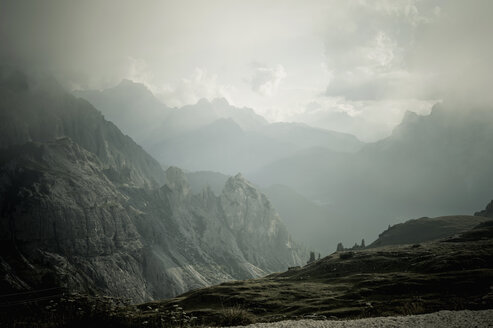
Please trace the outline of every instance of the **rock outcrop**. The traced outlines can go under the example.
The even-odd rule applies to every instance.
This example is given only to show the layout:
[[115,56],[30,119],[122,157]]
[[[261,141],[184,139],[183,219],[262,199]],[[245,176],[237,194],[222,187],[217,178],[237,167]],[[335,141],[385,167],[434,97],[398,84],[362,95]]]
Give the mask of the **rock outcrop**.
[[113,180],[121,184],[125,183],[141,187],[156,187],[164,181],[164,175],[158,162],[149,155],[129,137],[122,134],[114,124],[104,119],[103,115],[87,101],[73,96],[65,92],[54,80],[44,79],[36,82],[28,79],[22,72],[3,70],[0,74],[0,148],[32,141],[40,142],[51,141],[61,137],[69,137],[80,146],[96,155],[102,163],[107,175]]
[[493,201],[491,201],[486,207],[484,210],[476,212],[474,215],[477,216],[481,216],[486,217],[493,218]]

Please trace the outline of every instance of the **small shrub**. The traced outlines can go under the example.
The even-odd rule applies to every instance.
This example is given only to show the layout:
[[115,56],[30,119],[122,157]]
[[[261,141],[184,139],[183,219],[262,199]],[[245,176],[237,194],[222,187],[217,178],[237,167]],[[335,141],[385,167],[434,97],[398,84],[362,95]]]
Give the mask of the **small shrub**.
[[236,305],[232,307],[223,308],[220,313],[221,317],[219,324],[225,326],[229,326],[246,325],[250,324],[254,322],[254,316],[249,312],[245,309],[239,305]]
[[425,308],[423,303],[420,301],[416,300],[414,301],[408,302],[403,304],[403,305],[398,308],[398,312],[404,315],[412,315],[421,314],[425,312]]
[[354,255],[354,253],[352,252],[343,252],[339,254],[339,258],[345,260],[343,259],[348,259],[353,257]]

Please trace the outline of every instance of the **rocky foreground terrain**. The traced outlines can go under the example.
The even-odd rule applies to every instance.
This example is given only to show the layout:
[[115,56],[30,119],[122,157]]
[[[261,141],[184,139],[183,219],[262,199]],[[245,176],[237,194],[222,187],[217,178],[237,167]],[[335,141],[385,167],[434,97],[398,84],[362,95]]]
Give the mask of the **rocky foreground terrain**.
[[462,328],[466,327],[485,328],[493,326],[493,310],[473,311],[465,310],[463,311],[440,311],[435,313],[420,315],[381,317],[352,320],[345,320],[337,321],[333,320],[323,321],[306,320],[292,321],[284,321],[273,323],[252,324],[244,327],[255,328],[282,328],[286,327],[297,328],[402,328],[410,327],[433,328]]
[[[135,305],[123,304],[117,299],[79,295],[64,295],[45,302],[46,308],[21,305],[17,316],[11,311],[8,323],[31,322],[44,322],[43,327],[54,327],[70,324],[92,325],[97,324],[119,327],[136,327],[144,325],[150,327],[224,326],[245,325],[256,323],[282,322],[264,327],[277,327],[292,326],[293,320],[301,327],[339,327],[337,323],[341,320],[422,314],[443,311],[484,310],[493,308],[493,221],[486,221],[468,232],[442,240],[417,244],[387,246],[349,251],[337,252],[303,267],[293,268],[285,272],[272,274],[263,278],[229,282],[214,286],[195,290],[171,299]],[[445,320],[452,328],[462,316],[451,314]],[[436,315],[422,321],[424,327],[432,326],[441,315]],[[476,326],[481,327],[484,322],[491,322],[491,311],[478,313],[489,321],[482,321]],[[392,323],[394,319],[362,321],[369,324]],[[404,324],[419,323],[421,319],[399,319]],[[469,318],[467,322],[474,322],[474,312],[465,312]],[[343,327],[360,327],[359,323]],[[398,323],[391,327],[400,327]]]

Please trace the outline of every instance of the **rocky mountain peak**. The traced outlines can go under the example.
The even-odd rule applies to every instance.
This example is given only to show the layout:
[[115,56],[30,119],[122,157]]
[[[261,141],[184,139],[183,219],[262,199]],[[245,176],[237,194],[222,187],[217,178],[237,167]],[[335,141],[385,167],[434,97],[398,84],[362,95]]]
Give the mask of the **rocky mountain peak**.
[[272,207],[266,196],[258,191],[239,173],[228,179],[222,192],[221,200],[223,207],[229,214],[231,228],[247,227],[247,230],[254,230],[259,228],[260,226],[265,225],[266,231],[270,231],[275,224],[279,221],[279,216]]
[[226,182],[225,186],[223,190],[223,194],[237,193],[238,192],[249,193],[253,195],[255,195],[256,199],[259,193],[260,194],[252,185],[250,182],[245,179],[241,173],[239,173],[234,176],[230,177]]
[[214,98],[211,103],[215,106],[221,106],[225,107],[230,105],[228,101],[223,97],[219,97],[221,98]]
[[145,95],[153,98],[154,97],[152,93],[144,84],[132,81],[133,80],[126,79],[122,79],[120,83],[115,87],[114,86],[113,90],[119,90],[123,92],[126,92],[131,91],[134,96],[137,92],[140,95]]
[[402,121],[402,123],[414,122],[418,119],[419,115],[413,111],[407,110],[404,114]]
[[206,98],[202,98],[200,99],[199,99],[196,105],[201,106],[206,106],[210,107],[211,105],[211,104]]
[[172,190],[180,193],[184,195],[188,195],[190,193],[191,189],[187,179],[184,173],[181,169],[177,167],[171,166],[166,170],[165,175],[165,180],[166,180],[165,184]]
[[493,199],[486,207],[484,210],[479,211],[474,214],[476,216],[480,216],[493,218]]

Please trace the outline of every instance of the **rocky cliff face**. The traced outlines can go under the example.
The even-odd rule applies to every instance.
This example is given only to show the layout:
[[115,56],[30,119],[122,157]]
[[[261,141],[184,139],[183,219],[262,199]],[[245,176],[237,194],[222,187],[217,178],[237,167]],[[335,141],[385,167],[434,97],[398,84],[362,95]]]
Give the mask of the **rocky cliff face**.
[[[163,173],[154,160],[110,123],[105,121],[93,107],[84,105],[78,106],[79,100],[66,96],[64,105],[50,105],[51,96],[41,92],[35,96],[21,84],[21,89],[2,86],[0,93],[8,96],[13,105],[3,98],[0,113],[6,120],[1,121],[8,131],[2,130],[0,154],[0,290],[12,290],[61,286],[74,290],[129,298],[136,302],[172,296],[193,289],[228,280],[258,277],[273,271],[285,270],[288,266],[301,264],[302,251],[291,242],[288,234],[268,200],[240,176],[230,178],[219,197],[209,189],[193,194],[182,170],[172,167]],[[94,124],[100,128],[100,133],[95,135],[85,130],[94,128]],[[161,186],[152,188],[160,178],[165,183]],[[43,123],[43,116],[54,120]]]
[[[243,250],[247,260],[259,267],[266,268],[270,271],[279,271],[287,261],[293,263],[300,263],[302,262],[297,253],[289,235],[285,227],[281,222],[278,214],[272,207],[269,201],[265,195],[259,192],[239,174],[227,181],[224,189],[220,198],[221,205],[226,215],[227,223],[231,230],[234,231],[236,239],[240,246]],[[275,256],[268,258],[261,255],[268,248]]]
[[67,93],[53,80],[46,79],[39,81],[29,80],[21,71],[0,71],[0,148],[32,141],[42,142],[49,141],[62,137],[69,137],[80,146],[96,155],[102,163],[107,175],[116,182],[129,184],[141,187],[155,187],[162,183],[164,178],[160,165],[138,145],[130,138],[122,134],[114,124],[105,120],[101,113],[85,100],[73,96]]
[[[126,203],[127,197],[119,191],[103,172],[103,166],[96,156],[66,138],[43,144],[30,143],[2,151],[0,174],[0,206],[1,210],[0,225],[0,239],[3,245],[1,257],[12,267],[17,281],[22,281],[22,285],[32,287],[65,286],[72,290],[94,291],[103,290],[113,295],[141,300],[149,297],[141,267],[143,242],[133,221],[140,213]],[[3,281],[3,287],[8,289],[8,281]]]
[[486,217],[493,218],[493,201],[491,201],[486,207],[484,210],[476,212],[474,215],[477,216],[481,216]]

